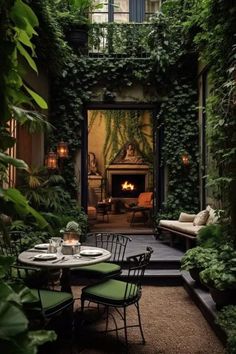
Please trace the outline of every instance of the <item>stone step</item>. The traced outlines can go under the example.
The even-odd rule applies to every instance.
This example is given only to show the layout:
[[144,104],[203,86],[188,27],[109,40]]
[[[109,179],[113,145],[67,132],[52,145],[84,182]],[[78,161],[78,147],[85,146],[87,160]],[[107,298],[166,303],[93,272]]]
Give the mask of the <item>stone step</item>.
[[[181,273],[179,270],[175,269],[146,269],[144,276],[144,280],[143,283],[147,284],[158,285],[162,285],[169,286],[173,285],[174,286],[183,284],[182,283],[182,278]],[[123,269],[122,274],[119,279],[126,280],[128,272],[126,269]]]
[[[148,269],[157,269],[168,270],[166,269],[179,270],[180,268],[180,260],[151,260],[147,268]],[[122,268],[126,269],[128,264],[126,261],[124,261],[122,267]]]
[[208,290],[202,288],[196,285],[195,281],[190,276],[189,272],[182,272],[183,285],[186,290],[199,308],[204,316],[215,332],[216,334],[223,343],[224,345],[226,342],[226,335],[225,333],[215,322],[217,315],[217,310],[214,302]]

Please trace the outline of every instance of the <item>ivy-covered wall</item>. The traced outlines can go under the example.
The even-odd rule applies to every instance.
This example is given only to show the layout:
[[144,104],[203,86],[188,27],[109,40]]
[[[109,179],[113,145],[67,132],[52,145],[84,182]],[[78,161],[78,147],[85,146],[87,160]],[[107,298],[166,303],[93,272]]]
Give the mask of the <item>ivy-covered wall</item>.
[[[49,63],[51,75],[51,87],[50,120],[56,129],[50,138],[50,145],[62,139],[69,143],[70,153],[70,159],[66,163],[64,176],[67,181],[68,188],[72,191],[76,188],[74,181],[74,156],[81,146],[81,132],[83,117],[83,110],[89,102],[96,101],[96,91],[98,86],[105,90],[114,92],[138,85],[145,87],[152,87],[159,94],[151,98],[151,102],[156,104],[160,109],[155,124],[156,129],[164,128],[164,138],[162,146],[162,164],[168,167],[168,198],[162,212],[168,212],[172,217],[181,210],[194,211],[198,210],[198,136],[196,106],[196,61],[194,55],[189,54],[190,45],[188,39],[183,30],[182,23],[167,12],[166,15],[160,14],[153,20],[149,38],[147,39],[152,49],[149,59],[144,60],[131,57],[119,59],[99,58],[93,59],[80,56],[70,50],[66,42],[64,42],[64,50],[57,51],[54,44],[54,55],[50,52],[55,61],[55,66]],[[57,22],[53,28],[51,21],[49,38],[57,35],[57,41],[63,41],[62,30]],[[181,152],[187,152],[190,157],[190,164],[188,169],[183,168],[181,161]],[[41,11],[44,27],[48,27],[48,17],[52,16],[52,12],[45,8]],[[37,5],[40,11],[40,1],[38,0]],[[45,37],[45,29],[42,25],[42,30]],[[45,11],[51,12],[45,17]],[[60,66],[60,71],[54,68]],[[68,48],[68,54],[64,51]]]

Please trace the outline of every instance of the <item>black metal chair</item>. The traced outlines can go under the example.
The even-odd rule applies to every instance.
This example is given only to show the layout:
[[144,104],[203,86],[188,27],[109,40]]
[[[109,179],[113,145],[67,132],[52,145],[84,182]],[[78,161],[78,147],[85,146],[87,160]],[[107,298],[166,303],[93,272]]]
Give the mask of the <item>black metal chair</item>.
[[[84,305],[85,301],[93,302],[99,305],[104,305],[107,311],[106,322],[106,329],[104,332],[116,331],[124,329],[126,347],[128,344],[128,337],[127,328],[132,327],[139,327],[142,339],[142,343],[144,344],[145,340],[141,323],[141,319],[139,306],[139,302],[142,293],[141,288],[145,270],[149,263],[153,251],[151,247],[147,247],[146,252],[136,255],[128,257],[127,260],[129,265],[128,270],[127,280],[123,281],[115,279],[109,279],[103,282],[93,285],[87,286],[82,289],[81,300],[81,311],[84,312]],[[124,327],[118,327],[115,321],[115,329],[108,330],[108,323],[109,309],[114,308],[118,313],[124,323]],[[127,315],[126,311],[128,306],[135,305],[138,317],[138,324],[127,325]],[[119,310],[123,307],[123,313]],[[114,316],[111,317],[115,320]]]
[[[19,231],[9,231],[6,235],[0,234],[0,254],[6,256],[10,256],[14,257],[16,265],[19,264],[18,259],[18,255],[24,250],[23,243],[23,239],[26,233]],[[31,268],[38,271],[33,278],[32,276],[32,282],[34,279],[34,286],[45,286],[50,285],[50,287],[54,287],[56,282],[58,281],[60,275],[60,271],[58,270],[38,269],[36,266]],[[30,275],[30,271],[25,272],[25,281]]]
[[115,233],[95,233],[87,235],[89,245],[95,245],[96,247],[103,248],[111,252],[111,257],[109,262],[102,262],[97,264],[85,266],[72,270],[71,274],[73,279],[83,277],[91,279],[98,279],[98,280],[106,278],[118,276],[122,271],[122,262],[124,261],[125,253],[127,245],[132,239],[129,237],[121,234]]
[[16,262],[17,260],[18,255],[22,250],[22,240],[24,236],[24,233],[20,231],[10,231],[5,235],[1,233],[0,234],[0,254],[8,256],[13,256],[16,258]]
[[[12,265],[10,273],[10,277],[8,274],[8,279],[14,289],[24,295],[23,306],[27,316],[35,328],[35,322],[39,328],[47,326],[49,322],[57,316],[61,314],[65,315],[65,311],[68,311],[70,323],[72,327],[73,307],[74,300],[71,293],[58,291],[45,288],[42,283],[42,288],[35,288],[35,278],[41,277],[42,273],[37,269],[32,267],[17,265]],[[28,290],[24,287],[28,287]]]

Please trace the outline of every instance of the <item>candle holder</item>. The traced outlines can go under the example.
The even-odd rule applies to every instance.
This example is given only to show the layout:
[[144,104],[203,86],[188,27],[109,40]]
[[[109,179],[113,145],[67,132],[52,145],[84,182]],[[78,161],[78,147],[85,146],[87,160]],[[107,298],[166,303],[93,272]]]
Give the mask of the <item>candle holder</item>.
[[71,255],[78,254],[80,253],[80,249],[81,245],[78,241],[74,240],[67,240],[62,243],[62,247],[61,250],[62,254],[67,255]]

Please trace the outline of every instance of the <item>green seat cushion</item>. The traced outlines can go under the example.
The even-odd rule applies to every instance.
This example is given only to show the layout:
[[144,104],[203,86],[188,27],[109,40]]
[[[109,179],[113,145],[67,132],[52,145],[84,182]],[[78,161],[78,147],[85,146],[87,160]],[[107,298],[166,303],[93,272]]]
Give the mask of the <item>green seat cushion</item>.
[[139,289],[136,285],[132,284],[128,284],[128,290],[126,294],[126,299],[125,294],[127,283],[119,280],[114,279],[110,279],[101,283],[86,287],[82,289],[82,294],[84,298],[90,300],[94,300],[102,303],[103,302],[112,305],[121,304],[121,306],[125,302],[131,302],[135,300],[139,295]]
[[[43,310],[45,314],[50,314],[50,312],[53,312],[58,310],[63,309],[63,307],[73,303],[73,299],[72,294],[65,292],[46,290],[40,290],[40,294],[42,306]],[[38,289],[31,289],[31,292],[35,298],[39,301]]]
[[99,263],[81,267],[73,270],[78,272],[78,274],[84,273],[87,275],[98,277],[101,276],[101,277],[105,277],[109,275],[113,275],[121,272],[121,268],[119,265],[112,263],[106,262],[102,262],[100,263]]

